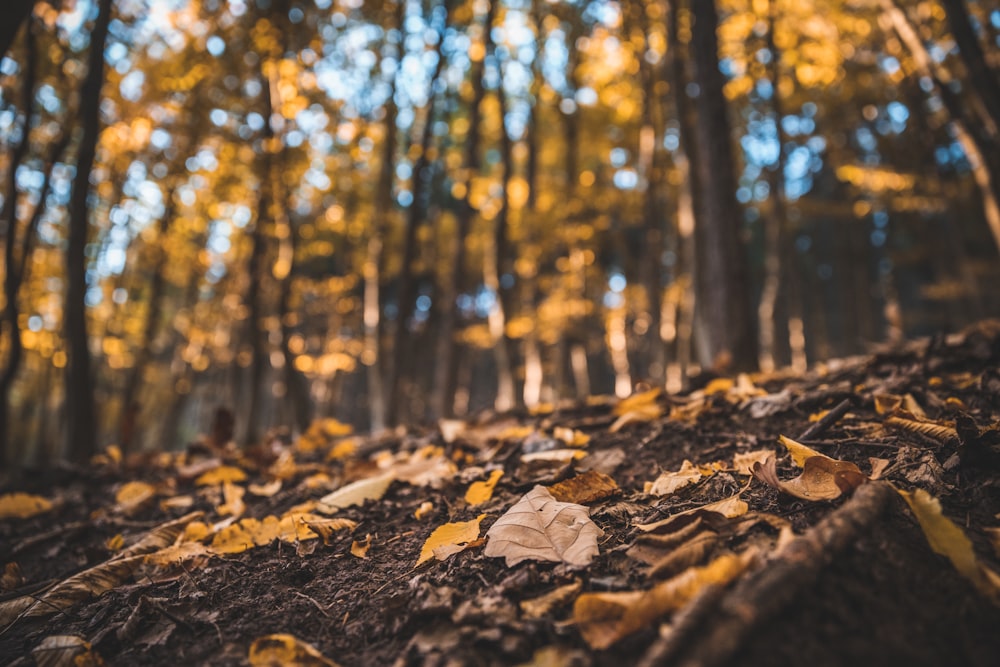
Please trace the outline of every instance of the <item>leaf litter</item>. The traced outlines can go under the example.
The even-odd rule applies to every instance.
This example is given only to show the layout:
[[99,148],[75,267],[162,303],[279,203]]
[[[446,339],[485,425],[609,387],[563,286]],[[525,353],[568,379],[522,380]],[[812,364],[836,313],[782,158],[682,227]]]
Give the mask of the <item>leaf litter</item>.
[[[708,381],[702,390],[672,397],[654,389],[634,396],[470,421],[442,422],[439,429],[414,428],[369,441],[335,420],[321,420],[266,461],[234,451],[159,455],[144,469],[130,469],[111,448],[94,461],[94,472],[74,485],[24,484],[0,494],[0,552],[4,575],[0,612],[0,656],[13,660],[64,654],[85,660],[162,665],[184,663],[321,664],[434,664],[447,658],[458,663],[529,664],[540,659],[606,665],[686,657],[740,655],[741,664],[790,664],[821,648],[838,661],[902,657],[917,649],[927,661],[942,663],[960,655],[966,664],[990,664],[997,651],[997,541],[1000,503],[990,491],[999,483],[995,458],[1000,344],[993,330],[972,330],[935,348],[925,345],[823,366],[803,376],[741,376]],[[850,641],[820,642],[810,629],[821,626]],[[879,491],[886,482],[901,490],[894,505]],[[800,588],[806,569],[819,579],[815,588]],[[854,398],[848,410],[836,410],[846,388]]]

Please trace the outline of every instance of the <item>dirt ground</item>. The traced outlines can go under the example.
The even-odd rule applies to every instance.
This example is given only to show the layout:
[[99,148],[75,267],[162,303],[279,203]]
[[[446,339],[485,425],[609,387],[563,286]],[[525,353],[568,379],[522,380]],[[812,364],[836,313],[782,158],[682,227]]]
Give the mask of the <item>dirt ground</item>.
[[[31,517],[0,519],[0,565],[6,565],[0,601],[0,663],[151,665],[325,664],[320,657],[250,658],[255,639],[277,633],[289,633],[339,665],[828,665],[996,665],[1000,654],[1000,610],[995,593],[961,575],[948,558],[936,553],[898,490],[925,489],[971,541],[979,567],[996,572],[1000,499],[1000,324],[987,322],[960,333],[866,356],[824,364],[801,377],[788,374],[731,382],[703,382],[694,395],[657,396],[630,413],[611,398],[535,414],[485,415],[464,425],[412,429],[373,440],[323,432],[319,442],[281,442],[250,453],[201,447],[186,455],[120,462],[108,454],[91,466],[25,474],[4,492],[36,493],[55,502],[55,508]],[[321,540],[274,540],[239,553],[204,553],[155,568],[146,563],[112,577],[101,596],[96,585],[47,611],[24,613],[17,600],[41,599],[61,581],[105,562],[166,522],[199,510],[206,526],[224,520],[225,487],[196,483],[199,475],[222,462],[247,472],[240,485],[282,483],[273,495],[246,493],[241,519],[279,515],[423,451],[455,464],[444,472],[392,481],[381,498],[331,513],[356,523]],[[527,492],[581,475],[589,469],[607,474],[620,487],[609,496],[583,502],[602,535],[589,565],[529,560],[508,567],[504,559],[487,555],[481,536]],[[745,568],[731,580],[701,585],[672,609],[652,616],[602,649],[582,629],[580,595],[648,590],[725,554],[744,555]],[[835,460],[856,463],[864,478],[842,486],[844,494],[831,500],[802,500],[736,468],[736,454],[773,449],[779,480],[788,481],[801,472],[777,436],[786,435]],[[668,564],[670,535],[657,542],[637,528],[738,494],[757,523],[696,514],[712,525],[708,548]],[[472,521],[482,514],[479,540],[467,540],[448,558],[415,564],[430,533],[446,523]],[[695,481],[658,497],[643,490],[664,471],[679,471],[685,459],[704,469]],[[154,500],[127,508],[119,496],[126,481],[142,480],[157,489]],[[490,469],[504,470],[490,498],[475,507],[465,497],[471,483],[486,479]],[[87,643],[67,652],[36,650],[51,636],[75,636]],[[573,443],[581,453],[571,460],[532,460],[531,453],[564,450]],[[540,608],[531,602],[560,590]],[[197,545],[216,544],[208,534]]]

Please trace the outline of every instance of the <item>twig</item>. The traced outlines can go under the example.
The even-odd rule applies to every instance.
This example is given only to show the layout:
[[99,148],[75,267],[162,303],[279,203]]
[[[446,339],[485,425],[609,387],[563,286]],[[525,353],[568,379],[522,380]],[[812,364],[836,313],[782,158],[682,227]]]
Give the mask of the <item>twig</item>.
[[[294,595],[305,599],[313,603],[322,614],[327,618],[331,618],[327,611],[330,607],[325,608],[316,600],[310,596],[297,591],[293,591]],[[331,608],[336,602],[330,604]]]
[[853,400],[850,398],[845,398],[833,408],[817,422],[813,424],[799,435],[797,439],[798,441],[813,439],[828,430],[831,426],[842,418],[853,405]]

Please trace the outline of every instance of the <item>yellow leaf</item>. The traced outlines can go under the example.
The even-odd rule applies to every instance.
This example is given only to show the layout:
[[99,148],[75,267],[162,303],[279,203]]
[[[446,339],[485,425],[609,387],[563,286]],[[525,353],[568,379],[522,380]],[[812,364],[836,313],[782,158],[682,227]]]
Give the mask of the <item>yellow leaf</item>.
[[754,463],[759,462],[763,463],[769,457],[775,457],[774,450],[764,449],[766,450],[758,450],[742,453],[738,453],[734,456],[733,465],[739,475],[750,475]]
[[656,399],[661,395],[661,388],[655,388],[647,391],[632,395],[618,402],[613,409],[613,414],[617,416],[622,416],[635,411],[649,412],[652,405],[655,406],[658,411],[660,406],[656,406]]
[[749,551],[741,555],[725,554],[703,567],[691,568],[647,591],[608,593],[585,593],[579,596],[574,605],[573,617],[583,637],[592,648],[600,650],[606,649],[624,637],[646,627],[668,612],[679,610],[698,595],[708,585],[726,585],[746,570],[755,558],[755,552]]
[[307,519],[301,519],[309,529],[323,539],[324,545],[329,545],[329,540],[334,532],[347,529],[352,529],[356,527],[356,522],[347,519],[339,518],[331,519],[311,516]]
[[41,496],[23,493],[12,493],[0,496],[0,520],[14,518],[25,519],[51,510],[53,506],[52,502]]
[[336,663],[322,655],[317,649],[290,634],[272,634],[255,639],[249,648],[248,661],[251,667],[338,667]]
[[807,459],[814,456],[820,456],[820,453],[785,436],[781,435],[779,438],[779,442],[784,445],[789,452],[794,463],[799,467],[803,467]]
[[317,510],[324,513],[333,513],[343,508],[363,504],[368,500],[380,500],[396,477],[394,472],[390,472],[351,483],[321,498],[318,503]]
[[423,501],[414,513],[414,518],[421,520],[427,514],[432,511],[434,506],[432,502],[428,501]]
[[366,534],[365,539],[360,541],[356,540],[353,541],[350,552],[354,556],[361,559],[366,558],[372,542],[371,534]]
[[519,605],[525,616],[531,619],[539,619],[545,616],[553,609],[567,602],[582,589],[582,583],[579,579],[574,582],[557,588],[550,592],[535,598],[521,601]]
[[533,428],[529,426],[512,426],[506,428],[497,434],[497,440],[515,440],[525,438],[535,432]]
[[521,456],[521,462],[528,463],[538,461],[545,461],[563,463],[567,463],[573,460],[578,460],[584,458],[587,454],[585,451],[577,449],[554,449],[529,453]]
[[327,461],[339,460],[350,457],[356,452],[358,444],[356,438],[347,438],[335,444],[330,450],[326,457]]
[[583,505],[607,498],[619,492],[619,487],[611,477],[595,470],[590,470],[548,487],[549,491],[556,501]]
[[720,516],[724,518],[734,518],[746,514],[748,510],[748,504],[740,498],[740,492],[730,497],[702,506],[681,512],[662,520],[646,524],[638,524],[634,526],[641,531],[646,532],[657,531],[661,529],[669,530],[671,524],[680,523],[690,521],[689,516]]
[[465,494],[465,500],[471,506],[475,506],[483,504],[491,499],[494,489],[499,480],[504,474],[502,469],[492,470],[489,478],[484,481],[477,481],[472,483]]
[[734,388],[736,382],[731,378],[717,378],[712,380],[704,387],[703,391],[704,395],[708,396],[719,393],[725,393]]
[[210,548],[199,542],[183,542],[183,543],[167,547],[146,556],[145,559],[146,563],[155,567],[165,568],[198,558],[212,555]]
[[943,514],[939,500],[921,488],[913,492],[898,491],[907,503],[918,521],[930,546],[934,552],[948,558],[959,573],[977,587],[982,593],[996,600],[1000,597],[1000,589],[997,575],[977,560],[971,541],[960,528]]
[[587,445],[590,441],[590,436],[580,431],[564,427],[555,427],[553,430],[553,438],[560,440],[570,447],[582,447]]
[[118,506],[124,513],[130,513],[139,509],[153,498],[156,492],[154,487],[147,483],[139,481],[133,481],[125,484],[117,491],[115,498]]
[[205,486],[220,485],[226,482],[232,483],[246,481],[246,473],[242,470],[232,466],[221,465],[200,475],[195,481],[196,486]]
[[105,544],[109,551],[117,551],[121,550],[124,545],[124,536],[120,533],[112,537],[107,540]]
[[453,546],[462,546],[474,541],[479,537],[480,523],[487,514],[480,514],[477,518],[469,521],[447,523],[435,529],[425,541],[416,565],[418,566],[436,556],[435,551],[442,547]]

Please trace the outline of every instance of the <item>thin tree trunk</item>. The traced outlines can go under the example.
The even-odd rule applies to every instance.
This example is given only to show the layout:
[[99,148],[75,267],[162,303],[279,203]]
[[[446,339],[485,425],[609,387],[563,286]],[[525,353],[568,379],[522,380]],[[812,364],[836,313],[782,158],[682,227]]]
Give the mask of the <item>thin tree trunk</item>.
[[[396,162],[397,125],[398,109],[394,99],[397,88],[397,79],[394,71],[389,77],[390,89],[385,108],[384,135],[379,180],[375,195],[372,229],[367,243],[365,263],[363,267],[364,289],[363,321],[364,327],[364,347],[362,361],[366,367],[370,430],[374,433],[383,431],[386,426],[386,399],[383,381],[383,361],[380,281],[383,256],[383,240],[387,227],[389,213],[393,208],[392,191]],[[402,29],[406,4],[405,0],[396,0],[393,27]]]
[[702,190],[695,236],[698,248],[697,291],[707,329],[706,338],[710,362],[718,369],[747,370],[755,368],[757,352],[749,296],[746,292],[749,274],[745,250],[741,241],[742,213],[735,199],[736,188],[731,134],[723,88],[724,80],[719,69],[717,31],[718,19],[714,0],[691,2],[693,23],[691,50],[699,93],[697,100],[696,137],[699,148],[699,178]]
[[5,56],[12,45],[21,27],[29,22],[29,17],[37,0],[6,0],[4,9],[5,17],[0,23],[0,61]]
[[[474,62],[470,76],[473,89],[473,95],[469,109],[468,133],[465,139],[465,152],[463,165],[465,192],[458,207],[456,232],[451,244],[449,255],[450,274],[443,287],[439,301],[441,306],[441,326],[438,339],[432,413],[439,417],[449,417],[454,415],[454,400],[458,385],[458,357],[454,335],[457,324],[457,296],[462,289],[466,254],[466,241],[473,219],[477,213],[471,201],[473,182],[479,171],[479,155],[481,128],[481,104],[485,95],[483,76],[485,71],[485,44],[480,59]],[[483,32],[489,31],[493,22],[497,0],[489,1]]]
[[420,151],[413,171],[411,190],[413,199],[408,212],[404,240],[401,272],[399,280],[397,317],[393,334],[393,350],[392,363],[387,372],[388,379],[387,386],[389,398],[387,421],[390,425],[398,423],[401,401],[403,397],[403,378],[402,367],[409,349],[409,322],[413,312],[417,286],[412,271],[416,250],[418,229],[426,214],[428,193],[430,182],[430,154],[436,103],[436,87],[444,66],[442,47],[449,20],[451,0],[444,0],[445,13],[435,48],[437,62],[428,87],[428,101],[424,123],[421,134]]
[[90,188],[90,177],[94,162],[99,135],[101,91],[104,80],[104,52],[112,13],[112,0],[99,0],[97,17],[90,39],[87,73],[81,91],[80,119],[83,130],[78,152],[77,168],[73,181],[69,210],[69,234],[67,250],[67,286],[65,309],[65,333],[68,351],[66,371],[66,450],[74,461],[87,461],[97,450],[97,423],[88,342],[85,296],[87,291],[86,272],[86,250],[89,227],[87,201]]
[[[5,259],[4,293],[6,302],[0,329],[5,323],[9,334],[7,360],[0,378],[0,460],[8,459],[8,420],[11,390],[22,361],[23,344],[19,323],[18,297],[24,265],[31,258],[27,251],[27,238],[22,243],[26,246],[19,260],[14,249],[19,245],[17,206],[18,201],[17,172],[30,146],[31,123],[34,112],[34,93],[36,78],[36,42],[31,23],[28,24],[25,45],[25,67],[22,77],[21,91],[24,108],[24,119],[21,138],[14,148],[8,167],[8,186],[4,201],[3,216],[6,232],[4,255]],[[39,203],[39,209],[45,204],[43,198]],[[30,227],[25,233],[26,237],[32,232]],[[44,187],[40,195],[46,196]]]

